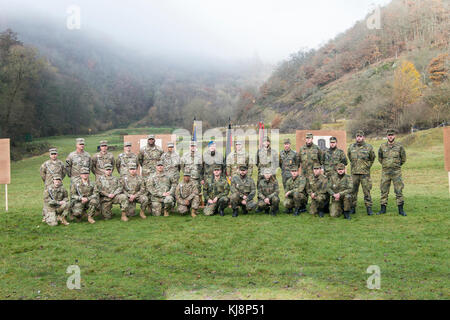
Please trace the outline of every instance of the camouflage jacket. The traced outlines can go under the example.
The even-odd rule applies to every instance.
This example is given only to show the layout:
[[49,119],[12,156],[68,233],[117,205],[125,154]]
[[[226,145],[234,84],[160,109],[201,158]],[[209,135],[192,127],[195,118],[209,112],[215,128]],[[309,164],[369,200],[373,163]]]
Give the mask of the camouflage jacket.
[[211,155],[211,153],[208,149],[203,155],[203,177],[204,179],[208,179],[213,176],[213,172],[214,168],[216,165],[220,165],[222,169],[222,173],[223,172],[224,166],[224,158],[222,153],[217,151],[216,150],[214,155]]
[[402,165],[406,162],[406,154],[405,150],[401,144],[394,142],[392,145],[385,141],[380,147],[378,151],[378,160],[381,164],[383,170],[400,170]]
[[91,157],[89,153],[85,151],[81,153],[77,153],[76,150],[68,155],[65,166],[67,175],[67,176],[71,178],[71,179],[80,177],[80,170],[83,168],[91,168]]
[[333,149],[330,148],[325,151],[324,156],[324,160],[323,164],[324,166],[324,170],[327,175],[332,174],[335,172],[336,168],[335,168],[337,164],[341,163],[345,165],[345,167],[348,163],[347,158],[344,151],[340,149],[337,148]]
[[75,183],[74,182],[71,186],[71,201],[81,201],[82,196],[83,197],[88,198],[88,200],[98,198],[98,194],[97,185],[89,180],[85,185],[81,179]]
[[163,151],[159,146],[155,145],[151,148],[148,144],[139,152],[138,159],[139,163],[141,166],[143,175],[148,175],[155,172],[156,170],[156,163],[160,160],[163,153]]
[[248,155],[245,151],[242,151],[238,153],[236,151],[229,153],[226,159],[226,175],[230,177],[235,176],[233,175],[239,174],[239,166],[242,165],[246,165],[248,168],[248,175],[252,177],[253,168],[253,164],[250,163],[250,159]]
[[150,195],[150,201],[163,201],[163,193],[168,192],[173,196],[175,191],[176,181],[170,175],[165,172],[160,173],[156,172],[148,178],[145,182],[145,186],[146,190]]
[[53,184],[53,175],[60,175],[62,180],[63,179],[65,178],[66,172],[64,164],[61,160],[58,159],[54,161],[50,159],[46,161],[41,165],[40,170],[40,174],[45,186],[49,186]]
[[119,155],[116,162],[116,167],[118,171],[121,176],[128,175],[129,173],[129,164],[134,164],[138,169],[139,164],[137,155],[131,152],[128,154],[124,152],[124,153],[119,154]]
[[307,194],[310,195],[314,193],[317,195],[322,194],[326,194],[328,191],[328,180],[326,176],[321,174],[317,176],[312,175],[308,180],[307,187]]
[[279,163],[280,167],[282,170],[282,172],[290,171],[290,167],[294,165],[295,166],[299,166],[297,153],[291,149],[291,150],[288,151],[282,150],[279,155]]
[[179,173],[180,171],[180,162],[181,160],[179,154],[175,151],[171,152],[165,152],[161,157],[161,161],[163,161],[164,165],[165,171],[171,174]]
[[250,201],[255,197],[256,193],[256,189],[255,184],[252,178],[248,176],[248,173],[243,179],[240,175],[236,175],[232,178],[231,183],[231,192],[232,194],[237,193],[241,194],[239,196],[246,195],[249,201]]
[[256,160],[256,164],[258,168],[258,175],[261,176],[262,174],[262,170],[265,168],[271,168],[273,172],[271,173],[275,174],[276,172],[276,168],[280,165],[278,164],[279,158],[276,151],[275,151],[271,148],[266,149],[263,147],[257,151]]
[[271,177],[268,181],[264,178],[260,180],[258,187],[258,199],[263,200],[266,198],[270,198],[274,196],[278,196],[279,194],[279,185],[277,180],[273,177]]
[[349,146],[347,154],[351,164],[351,174],[369,174],[371,166],[372,166],[376,156],[371,145],[364,142],[360,144],[358,143],[354,143]]
[[207,180],[204,185],[203,189],[204,193],[204,198],[206,201],[209,199],[213,200],[216,197],[220,198],[226,196],[228,196],[230,190],[230,186],[227,181],[222,175],[217,181],[214,177],[213,177]]
[[201,156],[199,152],[191,153],[193,152],[188,152],[183,155],[180,160],[181,168],[183,172],[189,171],[191,174],[191,179],[198,179],[202,180],[203,178],[203,171],[202,160]]
[[96,183],[97,189],[100,197],[108,197],[109,194],[117,195],[121,193],[122,193],[122,187],[118,178],[114,176],[100,176]]
[[53,185],[52,185],[48,187],[44,190],[44,204],[47,206],[54,207],[58,207],[60,206],[58,202],[63,201],[68,202],[69,198],[68,197],[68,193],[67,191],[62,184],[57,188]]
[[197,195],[199,195],[197,186],[195,182],[191,180],[187,184],[183,181],[178,184],[176,188],[175,195],[175,196],[177,203],[184,205],[186,200],[190,201]]
[[93,173],[97,178],[101,175],[105,175],[105,168],[104,168],[106,164],[111,164],[112,166],[112,171],[114,170],[115,160],[113,154],[109,152],[104,153],[103,155],[101,152],[97,152],[99,153],[94,154],[91,159],[91,168],[90,168]]
[[350,194],[352,193],[353,185],[351,176],[347,174],[343,174],[341,177],[339,174],[335,173],[329,178],[328,185],[328,192],[331,196],[332,195],[336,193],[339,193],[341,197],[345,195]]
[[125,175],[120,178],[120,182],[123,189],[123,194],[124,194],[128,197],[132,195],[140,196],[141,195],[145,195],[147,192],[145,187],[145,183],[142,177],[136,174],[135,176],[127,175]]
[[286,183],[286,187],[285,192],[297,192],[306,194],[307,179],[302,175],[298,175],[295,179],[292,177],[289,178]]
[[306,177],[313,175],[313,168],[314,164],[322,165],[324,161],[324,152],[316,145],[312,143],[310,146],[306,145],[306,144],[301,147],[298,154],[298,161],[301,166],[303,175]]

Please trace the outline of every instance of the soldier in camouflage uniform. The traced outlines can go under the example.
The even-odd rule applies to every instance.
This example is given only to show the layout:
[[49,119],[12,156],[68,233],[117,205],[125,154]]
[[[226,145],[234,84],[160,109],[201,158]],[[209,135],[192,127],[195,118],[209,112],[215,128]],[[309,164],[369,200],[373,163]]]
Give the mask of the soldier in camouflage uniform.
[[67,192],[62,184],[62,178],[57,173],[53,177],[53,184],[47,187],[44,192],[44,200],[45,214],[44,219],[47,224],[51,226],[56,226],[59,220],[63,225],[70,225],[65,219],[68,213],[69,207],[69,200]]
[[336,173],[336,165],[340,163],[344,164],[345,167],[348,163],[347,158],[344,151],[338,148],[337,147],[337,138],[335,137],[331,137],[330,140],[330,148],[325,151],[324,156],[324,164],[323,162],[324,167],[325,175],[329,178]]
[[326,203],[328,199],[328,180],[326,176],[321,173],[322,167],[319,164],[313,165],[313,175],[308,179],[307,188],[307,194],[311,197],[310,214],[315,215],[318,213],[321,218],[324,216],[324,210]]
[[270,210],[270,215],[275,216],[278,212],[280,199],[279,198],[279,185],[276,177],[272,175],[272,171],[269,167],[264,170],[263,178],[260,182],[258,188],[258,207],[260,211],[264,210],[268,214]]
[[163,154],[161,158],[162,163],[163,162],[166,173],[178,182],[180,178],[180,159],[181,161],[179,154],[175,151],[174,150],[174,143],[171,142],[167,144],[168,150],[168,151]]
[[352,179],[350,175],[345,174],[345,166],[342,162],[336,165],[336,173],[329,178],[328,183],[328,193],[331,197],[330,216],[335,217],[339,217],[343,211],[345,219],[350,219],[350,212],[352,205],[352,196],[353,184]]
[[111,175],[112,171],[112,166],[109,164],[105,164],[105,175],[100,177],[97,181],[96,184],[99,195],[100,204],[101,208],[101,212],[106,221],[112,218],[112,204],[120,204],[122,214],[120,219],[123,221],[128,221],[126,215],[128,208],[128,200],[126,196],[122,193],[123,189],[118,178]]
[[224,216],[224,209],[228,206],[229,200],[228,195],[230,190],[230,186],[227,181],[225,177],[222,176],[222,168],[220,165],[215,167],[213,172],[213,176],[205,182],[204,189],[204,198],[206,203],[206,207],[204,209],[204,214],[208,216],[212,215],[219,212],[220,216]]
[[138,157],[138,161],[142,168],[142,176],[145,177],[151,176],[156,170],[156,163],[160,161],[161,157],[164,152],[159,146],[155,145],[155,135],[148,135],[148,144],[144,148],[140,150]]
[[272,149],[270,145],[270,138],[266,135],[263,142],[263,147],[257,151],[256,160],[256,165],[258,169],[257,185],[259,185],[259,180],[263,179],[263,173],[265,168],[269,168],[272,170],[272,174],[275,175],[276,173],[276,168],[280,165],[278,164],[279,158],[277,152]]
[[285,139],[284,142],[284,150],[280,152],[279,157],[279,162],[281,170],[282,180],[284,191],[286,188],[286,183],[289,178],[291,178],[291,173],[290,168],[293,166],[299,166],[297,153],[293,150],[291,148],[291,144],[290,139]]
[[256,203],[253,200],[256,194],[256,189],[255,184],[252,178],[247,174],[249,169],[245,166],[241,165],[239,169],[241,174],[233,176],[231,183],[231,188],[230,201],[232,206],[233,212],[233,217],[238,217],[238,207],[241,206],[244,214],[247,214],[248,210],[252,210],[256,207]]
[[196,141],[190,141],[190,152],[185,154],[181,157],[180,162],[181,169],[183,173],[188,172],[190,173],[190,179],[197,187],[199,196],[201,193],[201,180],[203,180],[203,170],[202,159],[201,154],[197,151]]
[[148,198],[146,195],[147,193],[144,180],[141,176],[137,175],[137,169],[136,165],[131,163],[129,166],[129,175],[124,175],[120,178],[120,182],[123,189],[123,193],[128,200],[128,209],[127,216],[135,216],[136,203],[140,203],[140,216],[142,219],[146,219],[145,210],[148,205]]
[[242,164],[248,167],[248,175],[252,177],[253,168],[253,164],[250,163],[250,159],[243,146],[241,141],[235,141],[235,149],[233,152],[229,153],[226,159],[226,175],[231,178],[235,175],[239,174],[239,168]]
[[90,168],[82,168],[80,171],[80,180],[76,182],[71,185],[71,197],[72,215],[79,220],[81,220],[84,213],[87,209],[88,222],[92,224],[96,222],[93,218],[99,206],[99,199],[98,192],[96,184],[90,181],[89,178]]
[[124,145],[124,152],[120,154],[119,155],[116,162],[116,167],[121,177],[126,176],[129,172],[129,168],[132,164],[135,168],[138,168],[139,164],[138,160],[138,156],[132,152],[131,151],[132,143],[130,142],[125,142]]
[[287,210],[286,213],[292,213],[292,208],[295,208],[294,215],[297,216],[301,213],[306,212],[307,196],[306,188],[307,186],[307,179],[303,175],[299,175],[298,168],[296,165],[290,167],[291,173],[291,177],[287,180],[286,185],[285,192],[285,198],[284,205]]
[[65,165],[67,176],[71,178],[71,185],[75,181],[80,180],[80,170],[83,168],[91,168],[91,157],[89,153],[84,150],[85,144],[85,140],[82,138],[76,138],[76,151],[70,153],[66,159],[66,163]]
[[395,130],[391,129],[387,131],[387,139],[389,140],[381,145],[378,151],[378,159],[382,166],[382,171],[380,187],[381,193],[381,210],[376,214],[382,214],[386,213],[386,206],[388,201],[388,197],[391,181],[393,184],[397,202],[399,215],[406,216],[403,208],[404,200],[402,192],[404,185],[402,180],[401,167],[406,161],[406,154],[405,150],[401,144],[395,141]]
[[164,165],[162,161],[158,161],[156,168],[156,172],[146,180],[145,184],[146,190],[149,194],[152,208],[151,208],[153,216],[160,216],[163,209],[164,211],[164,216],[169,216],[169,212],[175,206],[174,199],[174,194],[175,188],[177,181],[172,177],[164,171]]
[[101,141],[100,142],[100,152],[97,153],[92,156],[91,161],[91,170],[94,175],[95,175],[97,181],[99,177],[105,175],[105,165],[109,163],[112,167],[112,171],[114,171],[115,160],[113,154],[109,152],[108,151],[108,145],[107,141],[103,140]]
[[347,155],[350,161],[353,186],[352,199],[353,203],[351,213],[354,214],[357,203],[357,198],[359,186],[361,184],[363,190],[366,209],[368,215],[373,215],[372,206],[372,201],[370,192],[372,187],[372,183],[370,173],[370,169],[372,166],[376,156],[371,145],[365,142],[364,137],[364,132],[360,130],[356,132],[356,143],[351,144],[348,149]]
[[223,171],[224,165],[224,158],[222,153],[216,150],[216,142],[212,141],[208,143],[208,150],[204,152],[203,157],[203,179],[201,180],[206,180],[211,178],[212,176],[213,178],[213,170],[216,166],[220,166],[221,168],[221,172]]
[[302,170],[302,174],[308,179],[309,177],[313,175],[313,166],[316,164],[322,165],[324,162],[324,154],[322,150],[318,146],[313,143],[313,133],[306,133],[306,144],[300,148],[298,155],[298,162],[301,166]]
[[196,216],[196,211],[198,210],[200,203],[199,195],[197,185],[190,179],[190,175],[191,175],[189,171],[185,171],[183,175],[183,180],[177,185],[175,193],[176,201],[178,206],[177,208],[179,213],[183,215],[191,210],[191,215],[194,219]]

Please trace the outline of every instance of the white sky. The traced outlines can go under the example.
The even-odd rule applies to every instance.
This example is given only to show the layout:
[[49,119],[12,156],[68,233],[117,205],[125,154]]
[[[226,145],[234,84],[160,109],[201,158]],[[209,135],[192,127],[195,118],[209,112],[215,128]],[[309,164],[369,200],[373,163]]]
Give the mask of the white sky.
[[302,48],[315,48],[354,25],[356,21],[361,20],[378,5],[388,4],[389,0],[170,0],[41,0],[15,0],[13,6],[10,0],[0,0],[0,8],[8,8],[22,11],[25,7],[61,19],[67,19],[66,9],[72,4],[81,7],[81,27],[84,31],[98,30],[124,45],[148,52],[160,54],[184,54],[232,59],[246,59],[258,54],[262,60],[273,63],[283,59]]

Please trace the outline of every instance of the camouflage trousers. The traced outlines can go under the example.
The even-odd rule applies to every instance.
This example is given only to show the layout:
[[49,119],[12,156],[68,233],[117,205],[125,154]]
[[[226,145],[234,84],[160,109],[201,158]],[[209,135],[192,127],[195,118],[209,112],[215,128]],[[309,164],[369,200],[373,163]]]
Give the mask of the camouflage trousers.
[[152,164],[154,165],[143,167],[142,168],[142,177],[145,178],[146,178],[152,175],[156,172],[156,164]]
[[331,195],[330,215],[330,216],[335,217],[339,217],[342,213],[342,211],[350,211],[352,206],[352,196],[351,194],[347,194],[343,196],[338,200],[334,200],[336,199],[332,196]]
[[44,219],[47,224],[51,226],[56,226],[58,223],[57,216],[67,217],[69,209],[69,204],[67,201],[64,205],[56,207],[54,207],[46,205],[44,208]]
[[403,192],[404,184],[402,178],[401,170],[388,171],[382,170],[381,180],[380,187],[381,194],[380,203],[382,205],[387,205],[389,192],[391,183],[392,182],[396,196],[397,205],[400,205],[404,203]]
[[282,178],[283,190],[287,189],[286,188],[286,184],[288,179],[292,177],[292,175],[290,171],[288,170],[286,171],[282,171],[282,175],[281,173]]
[[151,212],[153,216],[161,216],[162,210],[167,210],[169,211],[174,207],[175,201],[173,196],[170,195],[165,197],[160,198],[156,198],[154,197],[151,202]]
[[210,216],[214,214],[217,208],[218,209],[224,209],[228,206],[229,200],[229,198],[225,196],[218,199],[216,203],[211,203],[213,204],[207,203],[206,202],[205,207],[203,210],[204,214],[208,216]]
[[101,213],[105,219],[111,219],[112,215],[112,208],[113,204],[120,204],[121,209],[122,213],[123,211],[127,211],[128,207],[128,201],[127,197],[123,194],[118,194],[120,195],[116,195],[113,199],[111,199],[107,197],[101,197],[100,202]]
[[257,205],[260,210],[263,210],[271,208],[272,209],[278,209],[280,201],[279,197],[275,195],[269,198],[270,203],[269,205],[264,202],[264,200],[259,200]]
[[90,200],[83,204],[81,201],[73,201],[72,208],[72,215],[76,217],[81,218],[83,214],[87,209],[87,215],[91,217],[93,217],[95,214],[99,206],[99,200],[95,198]]
[[128,203],[127,216],[133,216],[137,215],[135,213],[137,203],[141,204],[140,205],[141,210],[145,211],[148,205],[149,199],[148,201],[148,197],[144,195],[139,195],[141,196],[136,197],[132,203],[129,199],[128,197]]
[[198,209],[200,205],[200,197],[197,195],[196,195],[190,200],[189,204],[184,203],[184,201],[186,200],[182,199],[183,203],[178,202],[178,204],[177,209],[179,213],[183,215],[189,212],[190,209],[198,210]]
[[364,200],[366,208],[367,207],[372,207],[372,200],[370,192],[372,188],[372,183],[371,179],[370,174],[352,174],[353,187],[352,194],[352,207],[356,207],[357,205],[358,193],[359,185],[361,184],[364,195]]
[[285,199],[284,204],[285,208],[289,209],[305,207],[307,203],[307,197],[304,193],[296,192],[291,192]]
[[[240,193],[235,193],[230,196],[230,200],[231,204],[233,210],[236,209],[240,206],[244,206],[242,203],[243,200]],[[250,201],[247,200],[247,202],[245,206],[247,210],[252,210],[257,206],[256,202],[252,200]]]
[[325,207],[327,203],[328,199],[328,194],[318,194],[315,199],[311,198],[310,211],[308,212],[312,215],[314,215],[318,214],[318,212],[323,210]]

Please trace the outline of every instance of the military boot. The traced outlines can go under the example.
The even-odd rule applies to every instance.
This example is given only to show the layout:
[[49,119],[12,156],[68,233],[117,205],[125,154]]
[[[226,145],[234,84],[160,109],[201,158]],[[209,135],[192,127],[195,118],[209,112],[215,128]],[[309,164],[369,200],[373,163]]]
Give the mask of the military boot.
[[355,214],[356,212],[356,208],[354,207],[352,207],[350,211],[350,214]]
[[219,214],[220,216],[224,216],[224,208],[220,207],[222,208],[219,208]]
[[232,217],[237,217],[238,215],[238,209],[236,208],[237,209],[233,209],[233,212]]
[[344,211],[343,214],[344,214],[344,218],[348,220],[351,220],[350,213],[349,211]]
[[378,215],[387,213],[386,212],[386,205],[381,205],[381,207],[380,211],[376,213]]
[[194,219],[197,215],[196,214],[196,209],[191,209],[191,215]]
[[278,207],[274,208],[272,208],[271,213],[272,216],[276,216],[278,212]]
[[124,210],[122,213],[121,220],[125,222],[129,221],[128,216],[127,218],[127,214]]
[[296,208],[295,207],[294,216],[299,216],[300,214],[300,208]]
[[366,210],[367,210],[367,214],[370,216],[374,215],[373,214],[372,208],[371,207],[367,207]]
[[307,211],[306,206],[305,204],[304,206],[300,207],[298,213],[300,213],[298,214],[303,213]]
[[140,216],[142,219],[146,219],[147,217],[145,214],[144,210],[141,209],[140,212]]
[[90,216],[88,216],[88,221],[89,223],[94,224],[95,222],[95,220]]
[[264,209],[265,214],[269,214],[270,212],[270,208],[265,208],[267,209]]
[[288,214],[292,214],[293,210],[294,209],[290,208],[284,211],[286,212],[284,213]]
[[322,218],[324,217],[324,212],[323,211],[319,211],[319,217]]
[[403,216],[407,216],[405,212],[404,213],[403,205],[405,204],[401,203],[403,204],[398,205],[398,211],[399,215]]
[[65,217],[61,217],[61,222],[62,224],[67,226],[68,224],[69,226],[69,222],[66,221]]
[[244,215],[248,214],[248,210],[247,210],[246,206],[243,206],[242,208],[242,212]]
[[324,209],[323,208],[324,213],[330,213],[329,208],[329,202],[326,202]]
[[167,217],[169,216],[169,213],[167,209],[164,209],[164,216]]

